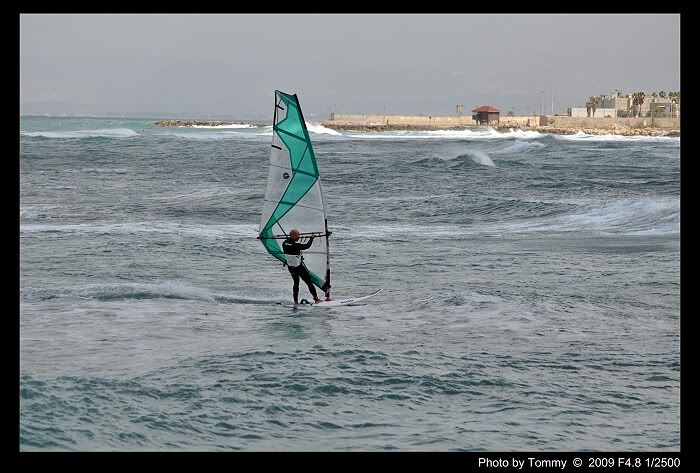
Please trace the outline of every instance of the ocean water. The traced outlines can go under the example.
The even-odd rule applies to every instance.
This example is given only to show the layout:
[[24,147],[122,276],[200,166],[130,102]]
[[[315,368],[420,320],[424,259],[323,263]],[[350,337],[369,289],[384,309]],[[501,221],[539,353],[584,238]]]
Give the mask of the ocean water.
[[[680,138],[634,138],[584,135],[556,136],[534,132],[456,131],[369,133],[331,130],[309,123],[328,205],[333,293],[336,298],[360,296],[381,288],[384,292],[362,305],[328,309],[291,307],[292,277],[256,240],[268,169],[271,128],[161,128],[151,119],[20,117],[19,447],[23,451],[387,451],[671,451],[680,449]],[[310,296],[302,282],[299,297]]]

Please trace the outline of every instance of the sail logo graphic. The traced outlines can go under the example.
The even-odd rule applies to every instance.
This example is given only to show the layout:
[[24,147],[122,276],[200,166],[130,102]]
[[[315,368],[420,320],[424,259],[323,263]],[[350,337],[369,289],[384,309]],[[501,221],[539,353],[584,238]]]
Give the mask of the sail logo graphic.
[[288,172],[284,172],[283,174],[283,178],[286,179],[288,179],[290,176]]

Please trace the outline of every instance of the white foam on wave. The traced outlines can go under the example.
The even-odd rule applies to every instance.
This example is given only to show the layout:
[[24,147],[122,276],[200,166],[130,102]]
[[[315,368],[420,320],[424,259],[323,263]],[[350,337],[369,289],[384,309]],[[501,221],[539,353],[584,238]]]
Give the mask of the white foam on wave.
[[460,144],[454,144],[451,146],[446,146],[446,156],[437,156],[437,158],[446,161],[454,161],[462,157],[469,157],[474,163],[491,167],[495,167],[495,165],[491,158],[487,153],[480,149],[464,148],[464,146]]
[[531,148],[543,148],[547,146],[541,142],[535,141],[525,141],[517,140],[517,141],[503,148],[498,150],[498,152],[505,153],[511,153]]
[[261,128],[262,131],[258,132],[260,133],[256,133],[257,136],[260,136],[271,137],[273,133],[273,128],[270,124],[270,126],[266,126]]
[[319,123],[311,122],[306,122],[306,126],[308,131],[312,133],[318,134],[322,134],[336,136],[342,136],[342,134],[335,130],[325,127]]
[[169,222],[130,222],[128,223],[76,224],[20,224],[20,233],[52,233],[75,234],[141,234],[145,233],[160,234],[167,234],[202,237],[216,239],[220,239],[232,237],[249,238],[255,238],[258,233],[258,225],[248,224],[212,224],[206,225],[184,224]]
[[50,215],[56,209],[62,208],[61,206],[51,205],[46,205],[39,204],[35,205],[20,205],[20,218],[30,219],[45,215]]
[[673,197],[650,198],[626,198],[609,201],[590,201],[582,205],[577,201],[569,202],[580,205],[578,209],[566,214],[499,223],[475,224],[419,225],[404,224],[341,226],[333,230],[349,238],[392,239],[408,240],[417,238],[444,239],[448,240],[465,235],[498,235],[540,233],[556,234],[561,233],[593,233],[597,234],[641,236],[645,235],[672,236],[680,233],[680,199]]
[[241,124],[233,124],[211,125],[193,125],[189,128],[210,129],[239,129],[252,128],[256,128],[256,126],[252,124],[246,123]]
[[260,304],[281,303],[288,300],[287,294],[274,297],[253,297],[236,294],[217,293],[208,288],[193,286],[187,282],[175,280],[166,280],[161,282],[147,283],[108,283],[84,284],[77,286],[71,286],[44,288],[23,287],[20,292],[21,298],[26,299],[71,298],[86,299],[118,300],[125,299],[147,299],[166,298],[199,301],[247,304]]
[[250,131],[243,132],[229,131],[208,132],[173,132],[159,133],[158,136],[165,137],[171,137],[179,139],[202,141],[236,140],[243,139],[249,139],[258,140],[262,137],[266,137],[271,136],[272,132],[265,132],[257,133]]
[[357,237],[372,239],[383,239],[392,238],[411,239],[418,238],[449,239],[458,234],[463,234],[465,230],[464,226],[454,225],[434,225],[426,226],[407,224],[390,224],[386,225],[377,224],[373,225],[339,226],[336,232],[353,239]]
[[[348,130],[342,132],[326,127],[319,123],[313,122],[306,122],[307,131],[315,135],[319,135],[329,139],[337,138],[350,139],[374,139],[381,140],[404,139],[448,139],[452,140],[507,139],[531,140],[544,137],[540,132],[515,129],[511,129],[507,131],[498,131],[490,127],[482,130],[426,130],[422,131],[406,130],[367,132]],[[237,131],[228,130],[214,131],[213,128],[226,128],[226,126],[214,127],[187,127],[190,128],[203,128],[211,130],[211,132],[204,131],[176,132],[169,131],[164,133],[160,133],[159,136],[170,136],[192,140],[255,139],[262,137],[272,137],[272,126],[258,127],[242,127]]]
[[513,129],[509,129],[507,134],[511,137],[521,139],[535,139],[544,137],[545,135],[539,132],[530,130]]
[[475,163],[492,167],[496,167],[494,163],[488,155],[484,152],[480,150],[471,150],[467,152],[467,153]]
[[496,224],[482,227],[487,231],[510,233],[537,232],[590,232],[606,234],[645,235],[672,235],[680,233],[680,199],[672,197],[663,197],[651,199],[635,199],[629,198],[619,199],[607,202],[583,205],[581,209],[568,214],[501,225]]
[[176,202],[202,200],[214,199],[219,200],[227,198],[229,196],[238,196],[247,195],[248,190],[221,186],[211,185],[204,188],[197,188],[189,190],[183,188],[175,190],[171,192],[162,192],[158,194],[145,197],[151,200],[162,201],[172,201]]
[[584,133],[583,131],[578,131],[577,133],[569,135],[554,134],[553,136],[558,139],[570,141],[601,142],[640,142],[653,142],[676,143],[680,144],[680,137],[660,136],[648,136],[644,135],[630,136],[611,134],[593,135]]
[[125,174],[128,172],[127,169],[121,168],[84,168],[79,171],[85,173],[96,173],[100,174],[104,173]]
[[82,299],[111,299],[138,298],[142,299],[163,297],[214,302],[216,297],[209,289],[192,286],[184,282],[178,281],[165,281],[154,283],[140,283],[86,284],[75,286],[35,289],[31,288],[23,289],[22,294],[25,298],[70,297],[76,297]]
[[25,136],[50,138],[55,139],[77,139],[101,137],[108,138],[130,138],[140,136],[138,133],[133,130],[126,128],[115,128],[113,129],[99,129],[85,130],[63,131],[45,131],[33,132],[21,131],[20,134]]
[[436,130],[414,131],[410,130],[383,132],[366,133],[362,132],[351,131],[345,136],[357,138],[382,139],[433,139],[437,138],[477,140],[480,139],[536,139],[545,136],[539,132],[526,130],[512,129],[502,132],[489,127],[482,130]]
[[[660,197],[651,199],[637,198],[626,198],[609,201],[589,201],[585,203],[575,200],[567,202],[579,206],[576,210],[565,214],[500,223],[482,224],[445,224],[441,225],[383,224],[348,226],[338,223],[332,231],[350,238],[384,239],[388,238],[411,239],[416,237],[442,239],[452,239],[459,235],[472,234],[566,233],[573,232],[632,235],[675,235],[680,233],[680,199],[676,197]],[[58,224],[28,223],[20,225],[20,233],[99,234],[111,235],[126,234],[157,234],[187,236],[214,239],[239,239],[254,240],[258,232],[258,224],[183,224],[166,222],[143,222],[88,224]],[[36,211],[32,208],[21,207],[21,217],[28,218]]]

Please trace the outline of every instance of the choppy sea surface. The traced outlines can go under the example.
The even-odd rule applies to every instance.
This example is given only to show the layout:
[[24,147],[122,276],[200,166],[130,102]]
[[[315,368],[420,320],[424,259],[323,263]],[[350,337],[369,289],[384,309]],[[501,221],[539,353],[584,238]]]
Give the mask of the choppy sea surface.
[[[328,207],[333,293],[336,298],[360,296],[381,288],[384,292],[362,305],[333,308],[292,308],[292,278],[256,239],[268,171],[271,128],[162,128],[150,119],[20,117],[19,155],[19,320],[20,378],[19,445],[21,451],[293,451],[631,451],[680,449],[680,138],[553,135],[519,131],[337,132],[309,122]],[[309,297],[302,282],[300,297]]]

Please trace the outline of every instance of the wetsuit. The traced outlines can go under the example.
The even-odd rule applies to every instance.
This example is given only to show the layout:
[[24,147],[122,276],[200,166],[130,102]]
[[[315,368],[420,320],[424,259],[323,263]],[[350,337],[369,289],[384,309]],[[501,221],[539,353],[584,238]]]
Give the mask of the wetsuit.
[[303,258],[300,251],[310,248],[313,242],[313,237],[311,237],[308,242],[304,244],[298,243],[290,238],[286,239],[282,244],[282,249],[286,256],[288,269],[294,281],[293,290],[294,301],[298,302],[299,281],[300,277],[307,285],[309,290],[315,301],[318,298],[316,290],[307,269],[303,263]]

